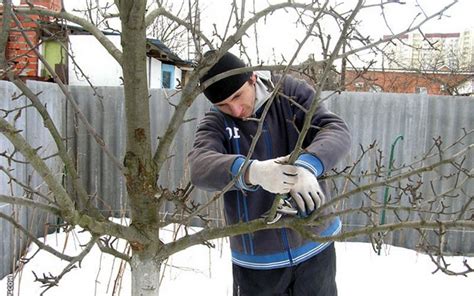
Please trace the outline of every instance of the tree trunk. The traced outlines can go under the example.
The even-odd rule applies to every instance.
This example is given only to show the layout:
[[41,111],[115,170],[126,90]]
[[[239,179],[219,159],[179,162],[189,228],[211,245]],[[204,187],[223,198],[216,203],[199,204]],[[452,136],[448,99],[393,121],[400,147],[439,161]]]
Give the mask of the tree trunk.
[[122,62],[124,85],[127,142],[124,163],[126,170],[127,189],[129,198],[133,223],[137,228],[155,226],[157,221],[157,201],[154,196],[156,192],[156,173],[152,158],[150,135],[149,96],[147,83],[146,54],[146,29],[145,22],[146,0],[122,0],[119,7],[122,26],[121,44],[123,49]]
[[158,199],[154,197],[157,191],[155,166],[152,160],[150,132],[149,95],[147,82],[146,55],[146,27],[145,23],[146,5],[146,0],[116,0],[120,13],[120,17],[122,26],[121,43],[123,49],[122,58],[123,79],[125,100],[126,118],[126,132],[127,142],[124,163],[128,197],[130,202],[132,226],[151,240],[150,242],[129,241],[134,252],[131,259],[132,283],[132,296],[157,296],[159,292],[159,279],[161,260],[156,256],[158,252],[157,247],[159,241],[158,216]]
[[161,261],[155,258],[151,258],[146,256],[134,255],[130,263],[131,267],[132,283],[132,296],[159,296],[159,285],[160,273]]

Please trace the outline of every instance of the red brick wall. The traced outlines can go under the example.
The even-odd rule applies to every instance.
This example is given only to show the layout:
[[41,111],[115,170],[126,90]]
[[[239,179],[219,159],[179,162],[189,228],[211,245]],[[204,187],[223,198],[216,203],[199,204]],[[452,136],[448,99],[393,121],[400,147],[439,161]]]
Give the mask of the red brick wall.
[[370,91],[374,88],[380,88],[382,92],[403,93],[417,93],[417,88],[424,87],[429,95],[449,95],[449,88],[454,88],[473,75],[465,74],[441,72],[437,73],[426,73],[383,71],[368,71],[364,73],[358,72],[354,70],[346,70],[346,91]]
[[[29,0],[28,3],[29,2],[35,5],[36,6],[41,6],[50,10],[59,11],[61,11],[62,7],[61,0]],[[23,5],[27,4],[27,1],[28,0],[21,0],[19,5]]]
[[[38,65],[39,59],[33,50],[28,44],[16,23],[12,20],[10,27],[10,31],[6,51],[6,59],[10,62],[14,64],[14,68],[17,74],[24,77],[33,79],[38,77]],[[40,43],[40,30],[37,22],[40,20],[47,21],[49,18],[36,15],[17,15],[22,27],[28,38],[35,47]],[[31,0],[29,2],[35,5],[44,7],[51,10],[60,11],[62,7],[61,0],[45,0],[41,1]],[[25,5],[27,0],[22,0],[20,4]],[[0,10],[0,14],[3,15],[3,5]]]
[[[12,22],[6,50],[6,57],[8,61],[14,63],[17,74],[29,77],[36,77],[38,72],[38,58],[26,41],[18,26],[13,22]],[[26,18],[19,16],[19,19],[28,38],[34,45],[37,45],[39,41],[39,29],[37,24],[35,21],[39,20],[38,16],[34,15]]]

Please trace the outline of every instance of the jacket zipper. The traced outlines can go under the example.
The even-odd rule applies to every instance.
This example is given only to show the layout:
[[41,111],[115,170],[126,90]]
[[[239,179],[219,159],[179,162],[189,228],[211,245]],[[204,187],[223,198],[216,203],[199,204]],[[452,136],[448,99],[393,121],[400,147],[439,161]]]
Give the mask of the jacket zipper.
[[[272,145],[272,141],[269,129],[266,121],[265,120],[263,124],[264,130],[264,137],[267,148],[268,156],[267,154],[268,158],[269,159],[273,158],[273,153],[271,143]],[[286,249],[290,263],[292,266],[293,264],[293,260],[289,243],[287,231],[284,227],[282,230],[281,228],[281,233],[284,245]]]
[[[239,219],[240,219],[242,212],[241,213],[242,210],[240,206],[240,203],[242,203],[243,211],[243,217],[245,222],[249,221],[247,201],[245,196],[240,192],[237,193],[238,201],[237,199],[238,207],[238,211]],[[246,254],[251,253],[249,254],[254,255],[254,248],[252,235],[250,232],[249,234],[245,234],[241,235],[244,252]],[[240,154],[240,143],[238,139],[239,138],[232,138],[231,141],[232,142],[231,146],[233,146],[234,153]],[[236,129],[235,123],[232,119],[232,130]],[[246,240],[248,240],[249,249],[248,251]]]
[[287,250],[288,257],[290,262],[290,265],[293,265],[293,257],[291,253],[291,249],[289,243],[287,231],[286,227],[281,229],[283,240],[283,241]]

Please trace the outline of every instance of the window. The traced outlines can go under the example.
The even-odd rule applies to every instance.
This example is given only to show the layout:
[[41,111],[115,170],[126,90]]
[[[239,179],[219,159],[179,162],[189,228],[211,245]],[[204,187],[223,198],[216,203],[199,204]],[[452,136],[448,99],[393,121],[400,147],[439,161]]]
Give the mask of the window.
[[364,82],[355,82],[355,84],[354,84],[357,91],[358,89],[358,91],[362,90],[363,86],[364,88]]
[[369,91],[374,93],[378,93],[383,91],[382,87],[378,85],[371,85]]
[[171,88],[171,72],[163,70],[162,73],[162,88]]
[[421,94],[427,94],[427,88],[425,87],[416,87],[416,93]]
[[161,70],[161,77],[162,81],[161,84],[162,88],[166,88],[170,89],[175,88],[175,69],[174,65],[162,63]]

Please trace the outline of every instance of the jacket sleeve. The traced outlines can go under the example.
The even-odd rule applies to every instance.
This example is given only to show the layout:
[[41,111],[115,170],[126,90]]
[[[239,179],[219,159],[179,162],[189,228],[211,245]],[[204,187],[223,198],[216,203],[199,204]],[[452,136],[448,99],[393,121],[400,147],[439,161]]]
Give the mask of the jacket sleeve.
[[[351,141],[351,136],[348,127],[342,118],[328,110],[323,103],[319,103],[317,109],[311,120],[311,127],[307,134],[303,143],[304,153],[300,154],[295,164],[306,168],[313,172],[318,177],[327,171],[332,169],[339,161],[343,159],[350,149]],[[284,92],[291,97],[308,111],[313,101],[315,96],[315,90],[305,82],[291,77],[285,77]],[[306,113],[295,105],[293,109],[296,126],[301,130],[305,119]]]
[[[245,160],[245,156],[237,154],[228,154],[226,143],[228,135],[223,116],[217,112],[208,112],[200,123],[197,129],[193,146],[188,155],[188,160],[190,167],[191,182],[196,186],[202,189],[210,191],[220,191],[238,175],[244,164]],[[245,185],[243,173],[236,181],[231,189],[232,191],[237,189],[253,191],[258,188]]]

